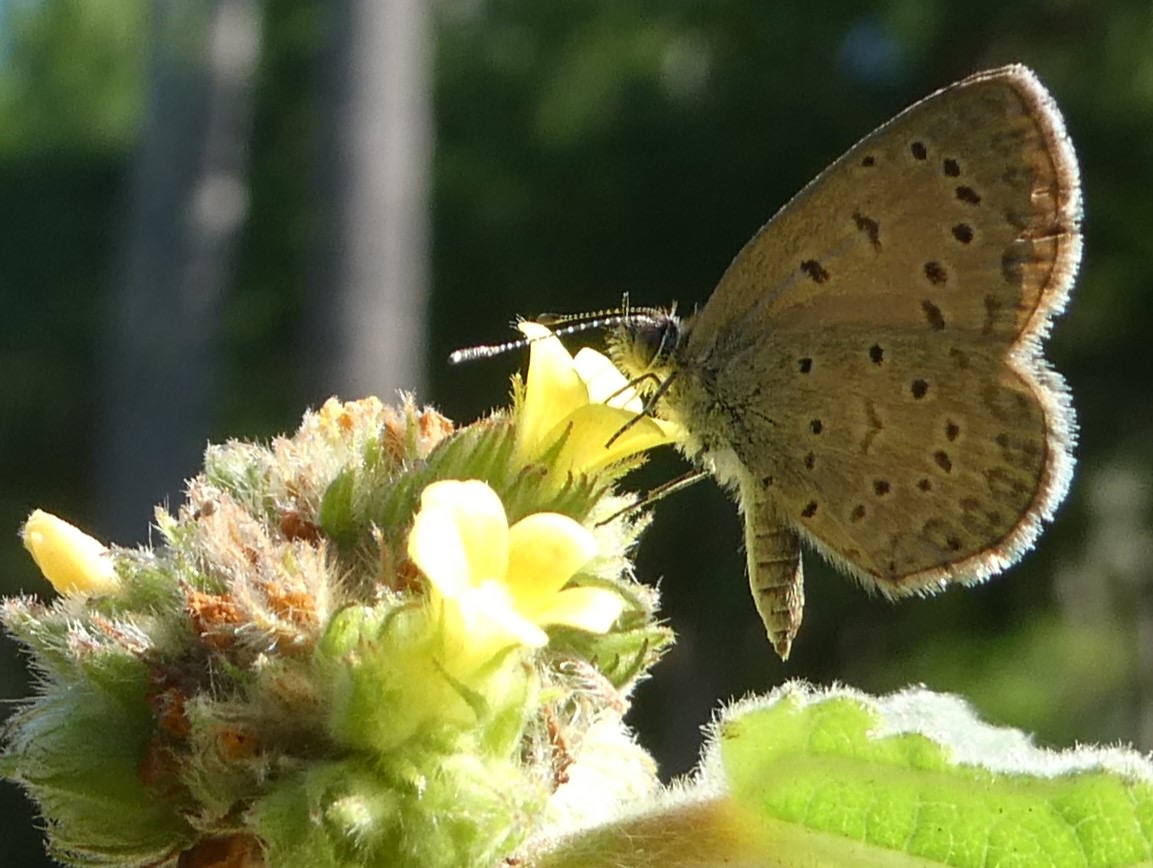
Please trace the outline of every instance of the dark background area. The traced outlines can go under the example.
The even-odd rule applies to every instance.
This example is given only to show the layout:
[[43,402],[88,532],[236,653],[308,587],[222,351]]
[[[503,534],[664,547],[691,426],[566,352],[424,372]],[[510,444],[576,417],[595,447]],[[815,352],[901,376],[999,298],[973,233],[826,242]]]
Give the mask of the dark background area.
[[[638,575],[659,584],[679,644],[638,690],[630,719],[669,777],[691,770],[705,725],[720,702],[798,678],[884,692],[917,683],[966,696],[988,720],[1029,729],[1045,745],[1123,741],[1153,749],[1153,487],[1153,339],[1153,17],[1148,0],[767,3],[762,0],[565,0],[443,0],[430,6],[425,90],[433,131],[428,150],[427,320],[407,324],[417,395],[463,423],[506,401],[509,373],[526,362],[521,354],[450,369],[444,359],[456,347],[505,339],[514,315],[612,307],[626,291],[637,304],[699,306],[739,247],[785,200],[857,139],[926,93],[977,70],[1017,61],[1033,67],[1058,100],[1080,158],[1086,205],[1084,263],[1070,307],[1056,328],[1047,353],[1071,384],[1081,426],[1078,467],[1069,499],[1034,551],[1003,577],[978,588],[892,605],[870,597],[811,556],[806,561],[806,620],[787,666],[773,657],[746,587],[738,513],[722,491],[707,483],[660,503],[638,555]],[[156,56],[171,49],[172,5],[138,0],[44,1],[0,4],[0,526],[0,591],[49,593],[15,534],[31,508],[55,511],[105,540],[142,541],[156,501],[178,502],[179,487],[162,488],[134,505],[109,507],[109,432],[124,424],[165,452],[171,430],[205,439],[265,438],[294,429],[304,408],[323,399],[312,312],[330,300],[317,288],[325,230],[326,50],[347,23],[323,0],[269,0],[259,6],[260,32],[241,131],[244,211],[216,280],[207,365],[157,361],[155,371],[183,370],[196,388],[130,411],[111,393],[123,332],[115,326],[135,224],[133,186],[149,128],[155,133]],[[16,788],[5,784],[0,863],[32,866],[42,859],[34,815]],[[3,641],[0,695],[12,701],[30,691],[18,648]],[[671,453],[657,456],[634,480],[643,489],[684,471]],[[175,20],[192,31],[222,3],[189,2]],[[175,480],[195,473],[196,462],[178,451],[170,466]],[[154,314],[181,321],[158,285]],[[181,397],[195,395],[195,418],[180,417]],[[399,383],[383,378],[382,398]]]

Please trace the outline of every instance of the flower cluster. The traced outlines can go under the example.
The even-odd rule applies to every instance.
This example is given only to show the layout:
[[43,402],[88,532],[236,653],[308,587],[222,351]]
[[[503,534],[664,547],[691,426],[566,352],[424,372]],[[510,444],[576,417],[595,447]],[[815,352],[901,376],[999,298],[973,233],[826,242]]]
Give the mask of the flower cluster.
[[545,328],[525,322],[521,329],[532,340],[526,382],[515,381],[513,408],[462,428],[407,398],[395,409],[372,399],[329,403],[306,417],[298,432],[267,447],[236,442],[210,448],[179,512],[157,511],[161,546],[112,550],[57,517],[37,510],[23,528],[24,543],[61,597],[48,605],[30,597],[2,601],[0,619],[28,647],[44,676],[39,692],[10,720],[5,770],[39,800],[48,819],[54,856],[71,863],[194,864],[226,852],[234,865],[494,864],[564,830],[563,817],[590,816],[655,784],[652,766],[620,722],[632,684],[659,658],[671,635],[655,621],[656,593],[633,579],[628,553],[644,522],[620,507],[636,502],[616,484],[649,450],[678,436],[668,425],[645,416],[636,393],[603,356],[586,349],[572,357]]

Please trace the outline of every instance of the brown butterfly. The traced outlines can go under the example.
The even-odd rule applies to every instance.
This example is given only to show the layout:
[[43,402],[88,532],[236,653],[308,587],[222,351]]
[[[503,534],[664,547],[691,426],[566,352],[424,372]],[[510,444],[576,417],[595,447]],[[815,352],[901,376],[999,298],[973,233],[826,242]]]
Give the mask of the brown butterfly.
[[735,492],[745,519],[748,572],[756,604],[778,655],[787,658],[803,614],[802,545],[805,541],[862,584],[892,598],[980,582],[1003,571],[1029,548],[1064,497],[1071,479],[1076,424],[1066,385],[1041,354],[1052,319],[1065,305],[1080,259],[1078,164],[1055,102],[1028,68],[1011,66],[974,75],[927,97],[863,139],[787,204],[740,252],[701,311],[685,319],[653,310],[626,317],[610,338],[615,361],[632,377],[649,385],[652,412],[680,423],[689,434],[684,450],[691,459]]

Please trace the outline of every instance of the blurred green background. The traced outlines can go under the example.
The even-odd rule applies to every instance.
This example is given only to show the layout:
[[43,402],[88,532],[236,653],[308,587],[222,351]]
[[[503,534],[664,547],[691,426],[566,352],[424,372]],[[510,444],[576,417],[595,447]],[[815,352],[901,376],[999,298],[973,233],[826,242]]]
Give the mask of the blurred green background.
[[[1029,729],[1046,745],[1122,740],[1153,749],[1152,397],[1153,273],[1153,5],[1146,0],[767,2],[763,0],[442,0],[433,4],[380,2],[426,22],[402,42],[357,56],[387,60],[412,49],[426,76],[413,79],[411,96],[432,126],[412,171],[426,171],[419,201],[416,316],[393,316],[404,361],[380,383],[382,397],[404,384],[462,423],[503,402],[520,354],[452,369],[443,361],[451,348],[504,339],[513,315],[614,306],[627,290],[635,303],[700,305],[737,249],[786,199],[853,142],[914,100],[973,71],[1015,61],[1031,65],[1058,99],[1081,160],[1086,203],[1084,267],[1068,313],[1057,325],[1048,355],[1071,382],[1081,425],[1078,471],[1068,500],[1034,552],[1004,577],[984,586],[893,606],[870,597],[809,556],[805,623],[787,666],[773,658],[746,587],[737,510],[709,483],[662,502],[639,552],[639,576],[660,584],[679,643],[636,694],[631,720],[669,777],[691,769],[700,733],[720,701],[799,677],[884,692],[915,682],[968,697],[988,720]],[[0,3],[0,475],[0,526],[10,533],[0,552],[0,590],[48,593],[15,533],[30,510],[41,505],[103,538],[130,544],[145,539],[153,502],[176,501],[206,439],[263,438],[294,428],[304,407],[350,386],[324,366],[331,335],[315,325],[340,297],[332,278],[345,238],[375,230],[341,209],[358,179],[333,170],[332,148],[349,117],[391,122],[390,103],[335,102],[363,1],[6,0]],[[17,789],[4,784],[0,864],[41,865],[38,823]],[[201,217],[199,256],[175,272],[200,287],[189,308],[163,279],[172,247],[148,242],[148,232],[187,223]],[[17,647],[4,641],[0,678],[9,703],[31,689]],[[218,75],[210,33],[256,49]],[[678,458],[658,455],[635,479],[642,489],[684,471]],[[389,189],[359,184],[364,200],[387,198]],[[133,471],[135,461],[165,468],[159,477]],[[187,325],[189,347],[162,336]],[[198,140],[199,117],[222,139]]]

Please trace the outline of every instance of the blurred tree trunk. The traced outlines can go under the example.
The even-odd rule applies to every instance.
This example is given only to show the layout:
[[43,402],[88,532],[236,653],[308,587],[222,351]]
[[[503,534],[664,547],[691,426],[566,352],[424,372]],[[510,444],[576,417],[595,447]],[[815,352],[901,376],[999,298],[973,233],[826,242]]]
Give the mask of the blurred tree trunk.
[[120,289],[111,317],[103,401],[99,401],[97,482],[101,515],[99,531],[124,544],[141,539],[156,502],[179,502],[184,479],[196,472],[209,432],[220,308],[229,279],[233,243],[244,220],[248,202],[246,170],[253,83],[260,42],[259,4],[254,0],[156,0],[151,4],[149,86],[145,125],[129,187]]
[[315,403],[334,393],[350,399],[373,393],[389,402],[397,389],[424,391],[428,272],[429,176],[432,133],[430,82],[431,17],[427,0],[334,0],[327,6],[331,27],[322,73],[318,174],[320,214],[319,243],[311,286],[307,324],[311,356],[305,394]]

